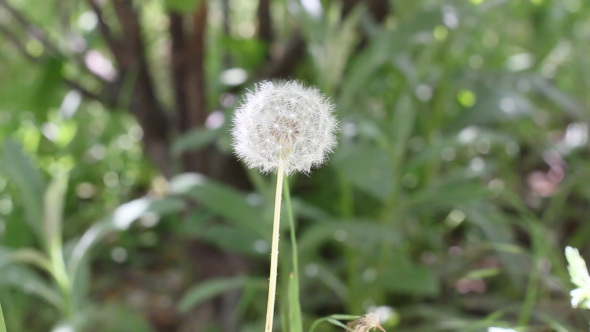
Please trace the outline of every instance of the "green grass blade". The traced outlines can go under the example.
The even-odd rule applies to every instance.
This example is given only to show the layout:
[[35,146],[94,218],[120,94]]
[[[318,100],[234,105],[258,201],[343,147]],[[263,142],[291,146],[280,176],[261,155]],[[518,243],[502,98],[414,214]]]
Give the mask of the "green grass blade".
[[1,302],[0,304],[0,332],[4,332],[8,331],[6,329],[5,322],[2,309]]
[[290,332],[303,332],[302,321],[302,316],[299,295],[299,291],[298,254],[296,238],[295,225],[293,211],[291,201],[289,185],[287,176],[284,180],[284,197],[290,229],[290,234],[292,249],[292,262],[293,272],[290,274],[288,288],[289,318]]
[[299,287],[297,277],[296,278],[292,272],[289,277],[289,290],[288,294],[289,310],[289,324],[291,332],[302,332],[302,317],[299,298]]

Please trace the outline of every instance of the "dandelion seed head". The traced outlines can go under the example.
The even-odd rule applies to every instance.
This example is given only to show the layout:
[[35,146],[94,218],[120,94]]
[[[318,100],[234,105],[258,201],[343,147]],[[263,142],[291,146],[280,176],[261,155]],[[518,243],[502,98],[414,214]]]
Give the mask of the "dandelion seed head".
[[376,330],[381,330],[382,332],[386,332],[380,324],[379,317],[376,313],[370,313],[363,316],[357,320],[351,322],[347,324],[347,331],[352,332],[368,332]]
[[243,103],[236,109],[233,121],[232,135],[236,154],[251,168],[257,168],[265,173],[276,171],[281,163],[287,175],[297,172],[308,173],[314,168],[322,164],[327,160],[327,156],[336,146],[336,133],[338,129],[338,123],[334,114],[334,104],[315,88],[307,87],[296,81],[279,81],[275,82],[265,81],[256,85],[254,89],[246,93]]

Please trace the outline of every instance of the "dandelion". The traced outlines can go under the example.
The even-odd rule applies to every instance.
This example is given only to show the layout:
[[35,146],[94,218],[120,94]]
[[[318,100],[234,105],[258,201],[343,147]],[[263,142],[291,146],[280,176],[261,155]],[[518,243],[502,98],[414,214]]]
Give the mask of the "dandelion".
[[[251,168],[256,168],[264,173],[277,172],[277,177],[271,249],[271,261],[265,332],[272,332],[276,288],[281,202],[284,176],[297,172],[308,173],[314,168],[324,163],[327,157],[337,144],[335,134],[338,127],[333,104],[315,88],[307,87],[296,81],[287,81],[269,82],[258,83],[253,91],[248,91],[241,106],[237,108],[233,120],[232,137],[234,141],[234,149],[239,158]],[[295,280],[298,280],[295,233],[293,220],[289,217],[293,250],[293,273]],[[286,195],[287,208],[290,209],[289,195]],[[284,191],[288,194],[288,185]]]
[[257,85],[254,90],[248,92],[242,105],[236,110],[232,134],[236,154],[251,168],[256,168],[265,173],[277,171],[282,164],[285,173],[289,175],[295,172],[309,173],[311,169],[324,163],[328,154],[336,145],[335,133],[337,129],[337,121],[333,113],[334,105],[316,89],[307,87],[296,81],[286,81],[272,82],[266,81]]
[[374,313],[370,313],[363,316],[357,320],[351,322],[346,325],[347,331],[354,332],[370,332],[371,330],[378,329],[384,332],[386,332],[382,326],[380,325],[380,321],[378,315]]

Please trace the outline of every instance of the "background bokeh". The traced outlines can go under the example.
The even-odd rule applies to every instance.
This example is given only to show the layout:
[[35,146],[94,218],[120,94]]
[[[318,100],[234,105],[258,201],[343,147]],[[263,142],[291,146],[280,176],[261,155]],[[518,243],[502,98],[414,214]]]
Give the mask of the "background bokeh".
[[[326,0],[0,0],[0,298],[9,332],[261,331],[264,323],[274,179],[245,168],[233,157],[229,132],[232,114],[243,92],[262,79],[292,78],[316,86],[334,100],[341,125],[340,144],[327,165],[309,174],[290,178],[298,231],[302,307],[306,331],[316,318],[336,313],[360,315],[377,311],[387,331],[486,331],[492,326],[529,331],[586,331],[589,325],[582,311],[572,309],[568,292],[572,289],[563,252],[566,245],[578,247],[583,257],[590,258],[588,123],[590,119],[590,3],[584,0],[472,0],[468,1]],[[282,241],[277,327],[282,332],[290,246]],[[324,323],[317,331],[337,331]]]

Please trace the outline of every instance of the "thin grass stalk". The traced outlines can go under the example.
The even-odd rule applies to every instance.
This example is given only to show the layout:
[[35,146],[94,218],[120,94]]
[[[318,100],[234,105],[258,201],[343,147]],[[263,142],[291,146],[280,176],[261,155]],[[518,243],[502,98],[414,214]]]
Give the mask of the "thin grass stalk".
[[302,315],[299,294],[298,252],[296,238],[295,224],[290,194],[289,182],[287,177],[284,178],[284,193],[286,209],[290,230],[290,235],[292,250],[292,267],[293,271],[289,280],[289,304],[290,332],[303,332],[302,321]]

